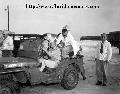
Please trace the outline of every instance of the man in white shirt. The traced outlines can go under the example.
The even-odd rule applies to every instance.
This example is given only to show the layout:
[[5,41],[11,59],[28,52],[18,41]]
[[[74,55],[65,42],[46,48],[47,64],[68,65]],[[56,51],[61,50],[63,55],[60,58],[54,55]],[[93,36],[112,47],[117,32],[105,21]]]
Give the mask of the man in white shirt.
[[2,56],[6,55],[11,56],[12,56],[12,52],[14,48],[13,39],[10,35],[9,37],[10,31],[3,31],[3,38],[4,38],[2,47],[1,48],[2,52]]
[[68,29],[66,28],[68,28],[67,24],[64,28],[63,26],[62,32],[63,33],[59,35],[56,43],[58,46],[58,47],[62,47],[62,57],[65,58],[69,57],[70,52],[72,52],[73,50],[74,54],[72,55],[76,55],[79,49],[79,47],[78,47],[76,42],[73,37],[70,33]]
[[108,65],[110,60],[112,56],[112,51],[111,44],[107,41],[107,37],[105,33],[104,33],[102,34],[101,35],[101,41],[102,42],[98,43],[97,47],[97,51],[96,64],[96,69],[97,81],[96,85],[101,85],[106,86],[107,80],[106,74]]

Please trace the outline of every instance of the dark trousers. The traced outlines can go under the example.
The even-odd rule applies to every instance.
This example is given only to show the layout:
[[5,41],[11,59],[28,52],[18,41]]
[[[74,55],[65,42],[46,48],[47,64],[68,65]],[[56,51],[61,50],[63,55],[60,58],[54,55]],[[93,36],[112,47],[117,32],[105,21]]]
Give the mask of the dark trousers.
[[97,81],[101,81],[105,83],[107,82],[106,72],[107,72],[108,65],[109,64],[104,61],[100,60],[96,60],[96,71]]
[[65,46],[65,47],[61,49],[62,57],[62,58],[66,58],[70,57],[70,53],[74,51],[73,50],[72,45],[68,45],[70,46]]
[[81,74],[84,78],[85,76],[85,70],[83,65],[81,66],[80,67]]
[[80,66],[80,70],[82,77],[85,77],[85,70],[83,64],[83,57],[79,58],[77,58],[77,62],[80,64],[79,68]]

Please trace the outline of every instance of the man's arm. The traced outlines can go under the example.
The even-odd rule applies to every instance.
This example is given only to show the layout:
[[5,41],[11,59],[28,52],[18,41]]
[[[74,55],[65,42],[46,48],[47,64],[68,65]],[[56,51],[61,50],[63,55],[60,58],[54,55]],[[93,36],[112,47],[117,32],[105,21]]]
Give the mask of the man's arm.
[[51,52],[47,51],[44,51],[51,57],[52,56]]
[[68,35],[70,39],[70,42],[73,48],[74,54],[75,56],[79,50],[79,45],[78,47],[77,43],[72,35],[69,33]]
[[110,60],[112,56],[112,48],[110,42],[108,45],[108,50],[107,48],[108,52],[107,57],[107,61],[111,61]]
[[96,47],[96,49],[95,60],[97,60],[99,56],[99,49],[100,51],[99,46],[101,44],[98,43]]
[[62,38],[62,34],[60,34],[57,39],[56,44],[57,45],[61,42]]

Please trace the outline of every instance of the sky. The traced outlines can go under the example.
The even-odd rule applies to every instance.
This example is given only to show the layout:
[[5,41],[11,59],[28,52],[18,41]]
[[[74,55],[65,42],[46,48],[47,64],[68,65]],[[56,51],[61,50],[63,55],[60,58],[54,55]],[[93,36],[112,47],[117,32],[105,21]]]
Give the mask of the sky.
[[[17,34],[36,34],[53,33],[57,34],[61,32],[62,28],[64,25],[68,25],[70,30],[69,32],[72,34],[75,39],[75,40],[79,40],[81,36],[95,36],[99,35],[104,32],[107,33],[120,30],[120,0],[0,0],[0,30],[7,29],[8,26],[7,11],[4,10],[8,7],[6,6],[9,5],[10,19],[10,31],[14,32]],[[60,5],[64,4],[73,6],[76,5],[83,6],[85,7],[83,8],[60,8],[62,9],[54,8],[28,8],[29,5],[39,6],[37,5],[52,5],[57,4],[55,5]],[[88,8],[84,6],[98,6],[100,7],[98,8]],[[27,8],[26,6],[27,3]]]

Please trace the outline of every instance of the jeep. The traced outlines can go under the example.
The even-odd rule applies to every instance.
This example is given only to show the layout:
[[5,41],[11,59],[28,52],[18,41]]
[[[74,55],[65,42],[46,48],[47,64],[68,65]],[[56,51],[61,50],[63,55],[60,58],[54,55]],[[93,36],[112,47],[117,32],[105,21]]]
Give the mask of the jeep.
[[[14,41],[14,47],[13,56],[8,57],[6,53],[6,56],[0,58],[0,93],[3,94],[13,94],[20,93],[20,84],[34,85],[42,83],[46,84],[55,83],[60,83],[63,88],[67,90],[70,90],[75,88],[78,83],[79,79],[80,68],[80,64],[79,62],[83,62],[83,58],[82,54],[81,57],[78,62],[78,59],[75,57],[71,58],[66,58],[61,60],[60,63],[54,71],[50,72],[40,72],[39,67],[40,69],[41,65],[42,64],[38,63],[38,56],[42,56],[41,49],[41,44],[43,40],[43,36],[42,35],[28,34],[14,34],[13,36],[12,34]],[[16,40],[16,37],[20,38],[20,40]]]

